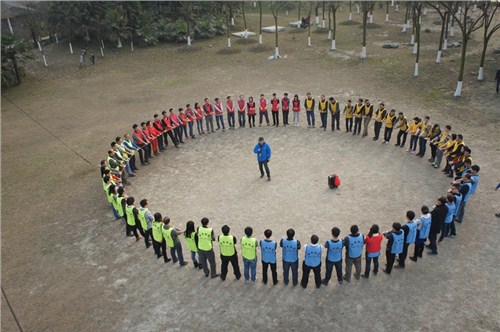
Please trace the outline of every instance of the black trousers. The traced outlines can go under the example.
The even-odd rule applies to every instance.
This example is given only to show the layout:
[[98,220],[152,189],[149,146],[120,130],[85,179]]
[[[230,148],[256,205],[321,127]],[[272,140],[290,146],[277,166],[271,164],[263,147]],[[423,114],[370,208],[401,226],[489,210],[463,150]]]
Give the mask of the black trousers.
[[408,249],[410,244],[406,243],[405,243],[403,247],[403,251],[400,255],[399,253],[399,266],[404,267],[405,265],[405,261],[407,257],[408,253]]
[[273,126],[279,126],[279,112],[273,111],[272,110]]
[[268,268],[269,266],[271,270],[272,280],[273,278],[273,283],[275,286],[278,282],[277,277],[277,264],[275,263],[267,263],[263,261],[262,260],[263,274],[263,283],[266,284],[267,284],[268,278]]
[[352,132],[353,126],[353,118],[346,118],[345,120],[346,128],[346,132]]
[[149,162],[149,152],[148,147],[150,147],[149,143],[148,145],[143,144],[145,145],[140,146],[138,150],[141,165],[145,163],[145,162]]
[[139,236],[137,232],[137,226],[132,226],[128,224],[126,224],[126,233],[127,237],[130,233],[133,233],[137,240],[139,237]]
[[402,130],[401,129],[398,133],[397,138],[397,145],[404,146],[407,138],[407,132]]
[[356,116],[354,126],[354,132],[352,133],[355,133],[360,134],[362,123],[362,118],[357,118]]
[[302,266],[303,273],[301,281],[301,285],[304,289],[305,288],[307,287],[310,271],[313,270],[316,288],[320,288],[321,286],[321,264],[315,267],[311,267],[305,264],[304,260]]
[[264,168],[268,178],[270,178],[270,171],[268,165],[268,161],[266,160],[267,161],[259,162],[259,169],[262,177],[264,174]]
[[374,128],[374,139],[377,140],[379,139],[379,137],[381,129],[383,123],[381,122],[375,121]]
[[265,117],[266,121],[266,122],[269,126],[270,120],[269,122],[268,111],[264,111],[266,112],[259,112],[259,125],[261,125],[263,121],[263,117]]
[[179,126],[174,129],[175,135],[177,141],[183,143],[182,136],[183,131],[181,127],[182,126]]
[[392,134],[393,128],[391,128],[385,127],[384,134],[384,141],[389,142],[391,138]]
[[394,264],[395,258],[395,254],[393,254],[389,251],[386,251],[386,270],[388,274],[390,274],[392,270]]
[[167,254],[166,241],[164,240],[161,241],[163,242],[158,242],[153,239],[153,247],[157,258],[160,258],[162,255],[165,263],[166,263],[168,258]]
[[340,112],[332,113],[331,111],[332,119],[332,124],[331,126],[332,132],[336,126],[337,131],[338,130],[340,130]]
[[221,261],[221,274],[220,276],[223,281],[226,277],[228,272],[228,266],[230,262],[233,268],[233,272],[237,280],[241,278],[241,274],[239,266],[238,257],[236,253],[234,255],[230,256],[226,256],[220,255]]
[[284,125],[288,125],[289,110],[283,110],[283,123]]
[[434,159],[435,159],[436,155],[437,147],[435,144],[430,144],[431,152],[431,158]]
[[171,140],[175,147],[176,146],[178,145],[178,142],[174,135],[173,130],[169,130],[163,134],[164,142],[165,142],[165,146],[168,146],[168,142],[167,137],[170,137]]
[[255,127],[255,119],[256,115],[254,114],[248,114],[248,120],[250,128],[253,127]]

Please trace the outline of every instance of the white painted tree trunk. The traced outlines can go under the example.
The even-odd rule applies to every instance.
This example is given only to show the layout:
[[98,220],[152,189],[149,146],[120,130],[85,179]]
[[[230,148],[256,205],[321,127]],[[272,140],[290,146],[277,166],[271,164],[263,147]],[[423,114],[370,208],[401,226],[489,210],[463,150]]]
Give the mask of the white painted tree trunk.
[[319,16],[315,16],[315,24],[318,25],[319,25]]
[[447,50],[448,42],[448,40],[446,39],[444,39],[443,44],[443,50]]
[[12,26],[10,20],[10,18],[7,18],[7,21],[9,29],[12,35],[13,34],[14,34]]
[[416,42],[413,47],[413,52],[412,53],[416,55],[417,54],[418,42]]
[[311,38],[312,37],[308,36],[308,46],[311,47],[312,46],[311,42]]
[[285,12],[286,16],[290,15],[289,14],[287,9]]
[[42,55],[44,62],[44,64],[47,68],[48,64],[47,63],[45,54]]
[[484,69],[483,67],[479,67],[479,71],[478,73],[477,80],[482,81],[484,78]]
[[231,38],[228,38],[228,40],[227,47],[230,48],[231,48]]
[[360,7],[357,3],[356,8],[357,6],[357,14],[361,13],[360,12]]
[[409,18],[406,23],[407,27],[407,28],[411,27],[411,24]]
[[57,34],[54,34],[56,41],[56,43],[60,43],[59,42]]
[[352,12],[350,12],[349,15],[348,21],[352,21]]
[[69,43],[70,53],[73,54],[74,53],[73,50],[72,45],[73,44]]
[[369,23],[372,24],[373,22],[373,14],[371,14],[369,19]]
[[328,39],[330,40],[332,37],[332,30],[329,30],[328,33]]
[[275,55],[274,55],[276,59],[279,57],[279,47],[275,47]]
[[463,85],[463,81],[458,81],[457,84],[456,89],[454,95],[454,97],[462,96],[461,95]]
[[400,5],[396,4],[395,12],[399,12],[399,6]]
[[405,33],[407,32],[407,27],[405,22],[403,25],[402,32]]
[[105,49],[104,43],[102,39],[101,40],[101,44],[103,49]]
[[117,43],[117,48],[122,48],[122,45],[121,40],[122,39],[118,38]]
[[187,38],[187,45],[190,46],[192,45],[191,41],[191,37],[189,35]]
[[418,19],[419,24],[421,24],[422,20],[422,16],[421,15]]
[[234,17],[231,17],[231,25],[234,26],[235,24]]
[[336,50],[336,41],[337,40],[333,39],[332,40],[331,50],[334,51]]
[[454,30],[453,26],[450,26],[450,32],[449,33],[451,37],[454,37],[455,36],[454,31]]
[[132,51],[133,53],[134,49],[132,38],[130,42],[131,51]]
[[395,1],[393,0],[391,2],[391,6],[394,6]]
[[248,29],[245,29],[244,36],[244,38],[248,38]]
[[39,41],[37,41],[37,44],[40,52],[42,52],[42,50],[41,45]]
[[426,6],[423,10],[423,11],[422,15],[425,16],[427,15],[427,9]]
[[366,46],[363,46],[362,48],[361,57],[359,58],[363,59],[366,59],[367,55],[366,50]]
[[417,63],[415,63],[414,73],[414,77],[418,77],[419,75],[419,64]]
[[253,5],[253,7],[256,8],[257,4],[254,0]]
[[262,38],[262,34],[259,34],[259,44],[262,44],[263,42]]
[[411,45],[415,45],[415,35],[413,34],[411,35],[411,39],[410,43]]
[[322,23],[322,28],[323,28],[327,27],[325,25],[325,21],[323,18]]
[[436,58],[435,63],[438,64],[441,62],[442,51],[440,49],[437,53],[437,54]]
[[101,56],[104,57],[104,54],[103,49],[104,48],[100,47]]
[[385,22],[389,22],[389,14],[386,13],[385,20]]

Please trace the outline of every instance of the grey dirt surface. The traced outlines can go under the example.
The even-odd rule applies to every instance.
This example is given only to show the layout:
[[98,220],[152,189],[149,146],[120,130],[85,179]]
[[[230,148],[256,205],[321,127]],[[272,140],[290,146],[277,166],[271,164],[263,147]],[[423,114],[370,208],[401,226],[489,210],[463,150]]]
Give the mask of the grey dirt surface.
[[[217,331],[224,330],[301,331],[332,330],[355,331],[500,331],[500,308],[498,251],[500,203],[494,188],[499,179],[498,100],[491,80],[480,83],[467,73],[462,98],[452,99],[459,50],[448,50],[441,66],[434,64],[437,34],[425,34],[418,79],[411,77],[414,59],[408,47],[387,51],[378,46],[389,39],[404,45],[410,39],[396,22],[369,31],[369,59],[359,62],[353,50],[360,50],[361,30],[356,26],[338,26],[337,53],[328,52],[330,42],[320,34],[313,34],[313,47],[306,48],[306,34],[283,32],[279,37],[286,60],[267,61],[268,54],[254,54],[244,44],[242,53],[218,56],[215,51],[226,46],[224,37],[208,41],[195,41],[201,52],[177,53],[179,46],[167,44],[131,52],[106,47],[106,58],[99,58],[97,66],[77,70],[78,58],[69,56],[66,44],[46,46],[52,64],[46,69],[40,59],[28,71],[28,79],[20,86],[2,92],[2,183],[1,268],[2,286],[24,331]],[[258,262],[258,284],[248,285],[233,278],[231,269],[225,282],[207,278],[191,264],[183,267],[155,259],[152,248],[125,236],[124,225],[114,219],[104,196],[97,166],[113,138],[131,130],[131,124],[148,119],[161,110],[220,96],[297,93],[303,98],[306,92],[336,96],[343,108],[347,99],[370,98],[375,105],[384,100],[386,107],[405,112],[408,117],[430,115],[432,123],[451,124],[455,133],[462,133],[481,169],[478,191],[468,202],[464,223],[459,225],[457,238],[443,240],[437,257],[426,256],[416,263],[408,261],[405,269],[339,285],[334,282],[316,291],[311,277],[308,288],[283,286],[281,250],[278,254],[278,286],[261,284],[262,267]],[[407,209],[418,213],[422,203],[431,206],[450,186],[450,180],[427,162],[428,154],[421,159],[394,145],[396,132],[388,146],[372,140],[373,122],[367,139],[339,131],[307,129],[305,115],[301,113],[301,127],[269,127],[228,130],[189,140],[178,149],[172,147],[141,168],[126,191],[138,200],[148,197],[151,211],[170,216],[174,226],[182,229],[189,219],[199,225],[201,217],[208,217],[217,236],[225,223],[239,240],[245,226],[253,226],[255,236],[262,240],[264,229],[271,228],[275,239],[280,240],[292,226],[303,245],[314,233],[324,244],[333,226],[339,226],[344,237],[353,223],[365,234],[374,222],[386,232],[394,221],[404,222]],[[260,178],[253,148],[259,136],[264,136],[274,151],[270,163],[272,182]],[[17,331],[17,326],[2,295],[1,331]],[[334,191],[327,187],[327,175],[337,172],[343,184]],[[480,47],[475,43],[468,58],[468,72],[476,65]],[[499,59],[488,56],[484,73],[493,74]],[[390,17],[402,22],[404,10]],[[216,244],[217,273],[220,269],[219,249]],[[189,254],[182,238],[184,256],[189,262]],[[429,13],[424,25],[437,19]],[[249,18],[255,32],[256,14]],[[265,43],[270,46],[273,38],[265,34]],[[265,15],[266,24],[272,24],[272,16]],[[384,17],[378,9],[374,17]]]

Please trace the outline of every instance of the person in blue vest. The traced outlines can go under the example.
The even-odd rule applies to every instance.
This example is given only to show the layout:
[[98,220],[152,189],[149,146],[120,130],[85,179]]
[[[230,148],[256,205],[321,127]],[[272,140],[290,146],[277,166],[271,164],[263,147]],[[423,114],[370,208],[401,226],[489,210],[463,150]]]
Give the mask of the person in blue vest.
[[274,286],[278,283],[277,274],[276,255],[277,243],[275,240],[271,239],[272,235],[272,230],[266,229],[264,232],[265,239],[260,241],[261,253],[262,264],[263,270],[263,283],[267,285],[268,277],[267,272],[269,266],[270,268]]
[[471,181],[471,175],[472,174],[468,173],[464,175],[462,179],[462,183],[460,187],[460,191],[462,195],[462,201],[457,215],[456,220],[458,223],[462,223],[464,217],[466,204],[470,196],[472,186]]
[[241,274],[239,266],[237,252],[235,247],[237,240],[235,236],[229,234],[231,228],[227,225],[224,225],[221,230],[222,230],[222,235],[219,235],[218,240],[220,248],[221,268],[220,278],[223,282],[225,280],[228,272],[228,267],[230,261],[233,268],[234,275],[238,281],[241,277]]
[[471,168],[471,190],[470,195],[474,195],[476,192],[479,180],[479,175],[480,167],[477,165],[473,165]]
[[293,286],[297,286],[298,282],[298,251],[301,247],[301,244],[299,240],[294,239],[295,233],[294,228],[289,228],[286,233],[287,237],[288,238],[280,240],[280,247],[282,248],[283,270],[283,281],[285,286],[287,286],[289,282],[289,276],[290,268],[292,271],[292,282]]
[[462,195],[460,192],[460,186],[458,183],[454,183],[450,189],[449,192],[450,192],[454,195],[455,203],[455,208],[453,212],[453,216],[452,220],[450,224],[450,238],[453,238],[457,236],[456,228],[455,224],[455,220],[457,216],[461,203],[462,199]]
[[352,225],[350,229],[351,234],[345,237],[344,241],[346,249],[345,259],[346,265],[345,274],[343,278],[346,282],[350,282],[352,266],[355,265],[355,277],[358,281],[360,279],[361,271],[361,258],[363,250],[364,242],[364,235],[359,233],[359,229],[357,225]]
[[422,215],[416,220],[417,227],[416,240],[415,239],[414,253],[410,260],[417,262],[418,258],[422,258],[422,256],[424,249],[425,243],[429,234],[430,230],[432,216],[429,212],[429,208],[424,204],[421,208]]
[[337,227],[333,227],[331,231],[332,239],[327,240],[325,244],[325,248],[327,249],[326,266],[326,272],[325,277],[322,281],[323,285],[327,286],[331,277],[333,271],[333,267],[335,266],[338,283],[342,285],[342,252],[344,245],[344,240],[339,238],[340,233],[340,229]]
[[453,220],[455,209],[455,197],[452,193],[448,193],[446,197],[447,199],[446,206],[448,207],[448,211],[444,222],[440,237],[439,238],[437,242],[439,245],[443,240],[444,238],[449,236],[451,228],[451,224]]
[[392,226],[392,230],[385,233],[384,232],[384,236],[388,239],[386,250],[386,268],[382,271],[387,274],[391,274],[392,269],[395,261],[395,257],[403,252],[404,242],[404,233],[401,226],[400,222],[395,222]]
[[257,158],[262,179],[264,176],[264,168],[269,182],[271,180],[270,171],[268,165],[269,162],[271,157],[271,149],[269,145],[265,142],[263,137],[259,137],[258,142],[254,148],[254,153],[257,154]]
[[304,246],[304,260],[302,266],[303,273],[301,281],[301,286],[305,289],[307,287],[310,271],[313,270],[316,288],[320,288],[322,283],[321,276],[321,256],[323,248],[322,244],[318,244],[320,238],[316,235],[311,235],[311,243]]
[[414,221],[415,217],[415,211],[407,211],[406,216],[407,222],[402,228],[404,235],[404,244],[402,253],[399,256],[399,264],[394,267],[397,268],[405,268],[405,261],[408,255],[408,249],[411,244],[415,244],[417,231],[417,223]]

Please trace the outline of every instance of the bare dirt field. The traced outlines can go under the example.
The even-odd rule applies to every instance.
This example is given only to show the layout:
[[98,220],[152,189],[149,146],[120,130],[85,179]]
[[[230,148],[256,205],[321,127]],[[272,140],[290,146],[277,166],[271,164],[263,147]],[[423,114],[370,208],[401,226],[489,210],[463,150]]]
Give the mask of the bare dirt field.
[[[498,248],[500,203],[494,188],[499,178],[499,97],[495,94],[493,78],[500,61],[490,50],[500,44],[498,35],[493,37],[487,57],[484,83],[475,81],[480,46],[479,33],[471,43],[462,98],[453,98],[459,64],[459,47],[445,51],[442,65],[433,63],[440,31],[431,23],[438,18],[430,10],[422,25],[433,32],[422,34],[420,77],[414,78],[409,34],[400,33],[404,12],[394,13],[391,7],[391,23],[383,23],[384,10],[375,9],[375,21],[382,27],[368,30],[368,60],[359,61],[362,30],[357,26],[338,26],[337,52],[330,52],[326,33],[312,33],[312,47],[307,47],[307,33],[288,29],[280,34],[280,50],[288,59],[269,61],[275,35],[264,34],[264,42],[271,51],[253,52],[253,44],[232,43],[241,52],[225,55],[218,54],[228,41],[223,37],[207,41],[194,40],[199,52],[180,52],[181,45],[166,44],[133,52],[106,47],[106,58],[99,58],[96,66],[78,70],[78,55],[70,56],[65,43],[46,47],[50,67],[45,68],[40,59],[30,66],[26,81],[19,87],[2,91],[2,182],[1,267],[2,287],[20,324],[25,331],[112,330],[174,331],[179,330],[248,330],[447,331],[500,331],[500,310]],[[114,221],[99,179],[98,165],[113,138],[131,131],[130,126],[166,109],[181,107],[207,97],[289,93],[304,96],[309,90],[317,99],[320,94],[333,95],[344,105],[347,99],[367,98],[405,113],[408,117],[430,115],[432,123],[451,124],[455,133],[462,133],[482,171],[478,192],[468,203],[464,223],[458,226],[458,238],[444,240],[437,257],[426,257],[417,263],[408,262],[405,271],[396,270],[389,276],[382,274],[340,286],[333,283],[316,291],[312,278],[308,289],[283,287],[280,258],[278,262],[279,285],[246,285],[229,274],[226,282],[206,278],[200,270],[159,262],[144,244],[125,237],[123,224]],[[340,227],[345,237],[351,224],[358,224],[364,234],[374,222],[386,231],[394,221],[403,222],[407,209],[418,211],[422,204],[434,205],[435,199],[447,190],[450,180],[423,160],[393,146],[371,141],[373,128],[366,139],[341,132],[306,128],[305,113],[301,113],[301,128],[248,128],[189,139],[180,149],[170,149],[139,170],[127,194],[149,199],[150,209],[170,216],[175,225],[182,228],[186,221],[209,217],[217,235],[224,224],[230,225],[238,239],[249,224],[261,240],[265,229],[271,227],[277,240],[292,226],[303,244],[315,233],[324,244],[333,225]],[[258,137],[263,135],[272,147],[271,183],[260,178],[252,149]],[[15,331],[19,329],[2,293],[2,331]],[[333,171],[341,176],[342,186],[334,191],[327,188],[326,176]],[[248,16],[252,32],[258,30],[258,15],[252,11]],[[396,50],[382,49],[380,44],[391,41],[403,44]],[[280,19],[280,26],[296,20],[296,12]],[[265,15],[265,25],[272,25],[272,16]],[[345,5],[339,21],[348,18]],[[219,271],[218,248],[215,244]]]

